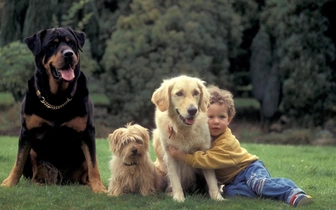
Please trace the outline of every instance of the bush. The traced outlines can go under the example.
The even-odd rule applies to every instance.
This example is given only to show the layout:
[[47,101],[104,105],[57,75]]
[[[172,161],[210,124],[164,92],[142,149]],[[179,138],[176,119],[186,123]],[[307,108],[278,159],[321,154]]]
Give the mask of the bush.
[[25,93],[26,82],[34,72],[34,57],[26,46],[26,45],[21,42],[17,41],[9,44],[1,48],[0,49],[0,65],[2,70],[0,72],[0,91],[6,92],[10,92],[12,94],[15,101],[21,101]]

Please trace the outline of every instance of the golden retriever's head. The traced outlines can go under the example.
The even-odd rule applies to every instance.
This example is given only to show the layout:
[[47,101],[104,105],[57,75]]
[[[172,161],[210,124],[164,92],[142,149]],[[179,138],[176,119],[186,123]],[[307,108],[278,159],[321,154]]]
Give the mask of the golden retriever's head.
[[131,165],[139,163],[147,154],[149,147],[149,141],[150,137],[147,129],[137,124],[131,125],[131,123],[127,123],[125,128],[118,128],[108,137],[109,141],[110,150],[113,154],[117,156],[123,160],[124,164]]
[[153,93],[152,97],[152,101],[156,106],[159,110],[163,112],[168,110],[172,113],[176,113],[184,124],[189,125],[193,124],[196,116],[198,115],[199,111],[206,112],[209,102],[209,94],[205,86],[205,82],[198,78],[183,75],[166,80],[164,80],[160,87]]

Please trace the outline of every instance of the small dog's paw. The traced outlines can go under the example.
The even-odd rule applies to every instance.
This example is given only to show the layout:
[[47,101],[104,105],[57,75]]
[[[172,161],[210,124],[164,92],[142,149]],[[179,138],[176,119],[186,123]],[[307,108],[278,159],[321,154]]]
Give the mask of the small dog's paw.
[[111,193],[106,194],[111,197],[115,197],[119,196],[119,194]]

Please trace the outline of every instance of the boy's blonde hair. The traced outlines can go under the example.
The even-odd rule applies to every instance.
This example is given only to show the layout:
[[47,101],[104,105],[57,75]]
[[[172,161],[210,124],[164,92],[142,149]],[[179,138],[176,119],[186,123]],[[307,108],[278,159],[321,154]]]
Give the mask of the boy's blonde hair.
[[210,105],[213,104],[217,103],[218,104],[223,104],[227,106],[228,108],[228,116],[232,119],[235,115],[236,114],[233,97],[232,93],[226,90],[218,88],[217,86],[211,85],[207,88],[210,94]]

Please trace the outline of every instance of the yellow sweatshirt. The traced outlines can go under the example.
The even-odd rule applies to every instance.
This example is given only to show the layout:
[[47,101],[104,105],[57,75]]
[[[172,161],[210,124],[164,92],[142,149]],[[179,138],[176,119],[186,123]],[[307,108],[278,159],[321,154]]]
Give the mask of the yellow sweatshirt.
[[191,154],[187,154],[186,160],[186,164],[187,164],[195,168],[206,169],[215,169],[217,180],[223,184],[227,184],[233,181],[237,174],[248,166],[252,163],[259,159],[258,157],[247,152],[247,150],[240,146],[239,142],[231,132],[231,131],[228,127],[225,132],[212,142],[212,146],[209,150],[205,151],[198,151]]

